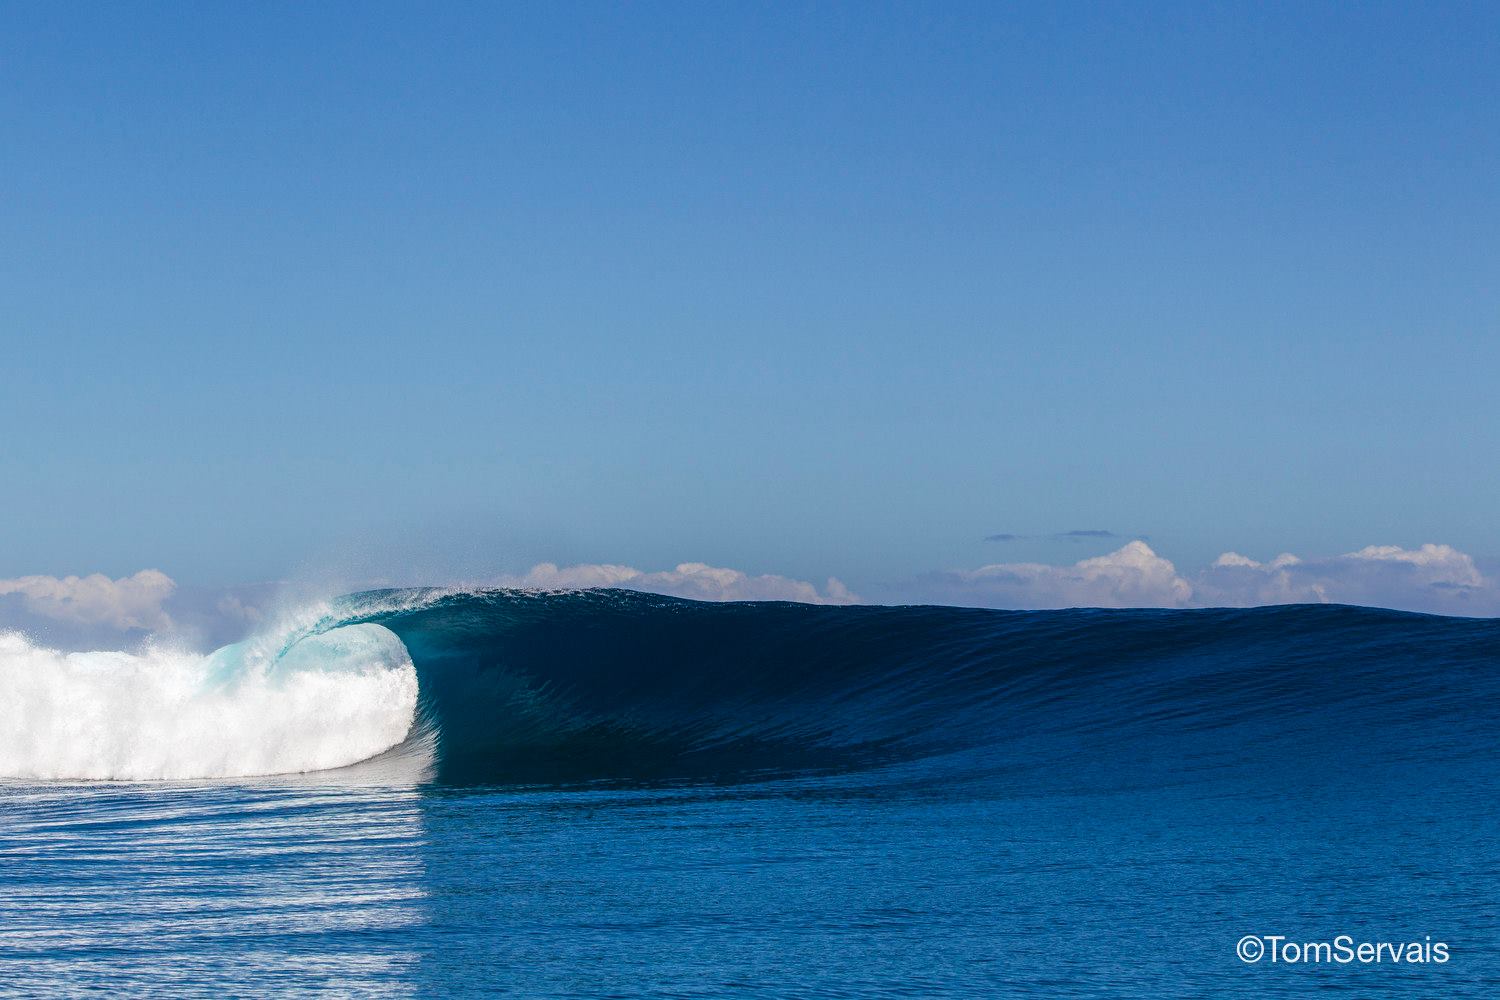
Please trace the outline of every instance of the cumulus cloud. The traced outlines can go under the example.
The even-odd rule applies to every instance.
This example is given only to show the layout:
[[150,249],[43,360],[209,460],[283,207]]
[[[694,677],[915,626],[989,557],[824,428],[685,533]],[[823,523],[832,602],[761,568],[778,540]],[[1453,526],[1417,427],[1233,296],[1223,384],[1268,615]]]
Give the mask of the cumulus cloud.
[[253,624],[263,620],[263,611],[255,605],[246,603],[238,594],[225,594],[215,603],[215,611],[224,617]]
[[1452,614],[1483,615],[1500,614],[1500,585],[1480,572],[1472,557],[1448,545],[1426,544],[1412,550],[1393,546],[1371,546],[1339,556],[1305,560],[1288,553],[1263,563],[1232,552],[1225,553],[1199,577],[1194,591],[1197,604],[1239,606],[1293,603],[1345,603]]
[[159,570],[147,569],[128,577],[113,580],[100,573],[82,577],[29,576],[0,580],[0,597],[18,597],[27,613],[72,625],[101,626],[123,630],[136,629],[160,630],[170,627],[172,622],[163,605],[176,588],[174,581]]
[[[1500,566],[1481,566],[1473,557],[1449,545],[1425,544],[1412,549],[1379,544],[1331,557],[1304,558],[1286,553],[1264,562],[1228,551],[1204,569],[1185,573],[1138,538],[1107,554],[1064,565],[1012,562],[933,573],[877,591],[881,601],[1026,609],[1081,607],[1240,607],[1296,603],[1342,603],[1465,616],[1500,616]],[[0,625],[7,609],[73,629],[83,642],[101,640],[109,630],[196,631],[226,642],[258,622],[266,595],[222,591],[178,594],[174,580],[157,570],[145,570],[116,580],[101,574],[78,577],[30,576],[0,580]],[[855,604],[862,599],[835,577],[822,585],[778,575],[749,575],[739,570],[692,562],[654,573],[619,564],[535,565],[527,573],[494,581],[503,586],[563,590],[613,587],[707,601],[777,600],[816,604]]]
[[535,565],[526,575],[502,579],[503,585],[545,590],[563,590],[613,587],[707,601],[779,600],[815,604],[854,604],[860,600],[835,578],[829,578],[822,593],[814,584],[776,575],[751,576],[737,570],[712,566],[702,563],[682,563],[671,571],[646,572],[627,566],[608,564],[590,564],[562,567],[549,563]]
[[933,574],[921,581],[926,600],[1025,609],[1076,607],[1182,607],[1190,603],[1193,587],[1177,573],[1172,563],[1156,554],[1148,545],[1138,539],[1111,553],[1065,566],[1030,563],[996,563],[975,569]]
[[1395,546],[1372,546],[1334,557],[1306,559],[1287,553],[1263,563],[1234,552],[1225,552],[1211,566],[1187,576],[1138,539],[1109,554],[1064,566],[1029,563],[997,563],[974,569],[931,574],[907,589],[906,597],[926,601],[1023,609],[1074,607],[1237,607],[1298,603],[1343,603],[1447,614],[1481,616],[1500,615],[1500,582],[1483,574],[1472,557],[1448,545],[1427,544],[1411,550]]

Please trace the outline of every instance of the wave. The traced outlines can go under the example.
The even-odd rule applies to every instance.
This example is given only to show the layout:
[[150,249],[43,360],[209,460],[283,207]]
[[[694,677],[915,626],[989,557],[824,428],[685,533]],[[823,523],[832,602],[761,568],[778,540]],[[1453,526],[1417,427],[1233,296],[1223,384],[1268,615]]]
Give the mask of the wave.
[[772,602],[711,604],[612,589],[560,593],[377,591],[348,598],[316,628],[378,623],[401,637],[420,672],[422,715],[436,728],[439,778],[452,782],[731,781],[774,776],[925,769],[914,780],[940,783],[960,774],[1002,775],[1012,782],[1162,781],[1227,769],[1279,769],[1306,758],[1378,761],[1433,754],[1434,732],[1478,759],[1496,750],[1500,621],[1450,618],[1341,606],[1287,606],[1244,610],[1015,612],[944,607],[834,607]]
[[434,759],[439,782],[504,784],[747,780],[791,775],[882,774],[935,783],[978,774],[1015,783],[1162,782],[1250,768],[1278,774],[1298,762],[1490,761],[1496,751],[1500,621],[1448,618],[1338,606],[1293,606],[1244,610],[1012,612],[941,607],[834,607],[772,602],[710,604],[624,591],[539,592],[426,590],[367,591],[309,610],[249,641],[203,656],[174,652],[59,654],[12,635],[0,638],[0,774],[37,778],[194,778],[316,771],[379,756]]

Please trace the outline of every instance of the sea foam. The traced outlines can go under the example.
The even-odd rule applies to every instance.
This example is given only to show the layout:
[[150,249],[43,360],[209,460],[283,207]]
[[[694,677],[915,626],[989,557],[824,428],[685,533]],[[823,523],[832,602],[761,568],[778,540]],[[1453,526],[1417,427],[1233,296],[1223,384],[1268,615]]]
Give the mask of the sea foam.
[[40,646],[18,633],[0,633],[0,776],[28,779],[129,780],[241,777],[321,770],[355,764],[401,743],[411,731],[416,714],[418,683],[415,669],[401,639],[379,624],[356,624],[305,636],[282,648],[250,642],[227,646],[207,655],[153,646],[139,652],[66,653]]

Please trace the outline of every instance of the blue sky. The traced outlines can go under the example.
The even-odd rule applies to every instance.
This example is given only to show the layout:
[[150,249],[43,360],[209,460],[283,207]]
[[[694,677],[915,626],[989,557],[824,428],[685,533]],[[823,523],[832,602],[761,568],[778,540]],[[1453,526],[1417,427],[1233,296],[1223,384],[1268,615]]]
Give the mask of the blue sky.
[[[662,569],[687,560],[868,589],[915,575],[1009,561],[1071,563],[1140,536],[1179,565],[1203,566],[1227,549],[1257,560],[1439,542],[1483,559],[1499,554],[1500,240],[1500,12],[1484,5],[512,5],[6,5],[0,8],[0,481],[0,575],[168,572],[179,584],[213,586],[345,568],[414,582],[582,562]],[[1107,529],[1119,539],[1051,537]]]

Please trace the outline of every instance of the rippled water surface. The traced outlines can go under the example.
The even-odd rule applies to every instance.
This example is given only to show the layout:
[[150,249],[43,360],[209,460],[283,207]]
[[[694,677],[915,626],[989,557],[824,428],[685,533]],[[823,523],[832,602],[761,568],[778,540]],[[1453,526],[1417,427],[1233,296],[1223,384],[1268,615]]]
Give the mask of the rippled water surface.
[[[1331,987],[1358,995],[1491,996],[1500,985],[1494,900],[1500,888],[1488,801],[1463,801],[1420,819],[1393,798],[1377,808],[1353,799],[1325,809],[1300,796],[1243,799],[1195,792],[956,797],[796,782],[726,789],[560,791],[291,785],[6,787],[0,797],[0,972],[6,991],[211,994],[306,992],[369,996],[1047,996],[1307,995]],[[1231,950],[1243,933],[1437,937],[1452,944],[1448,965],[1400,969],[1244,966]]]

